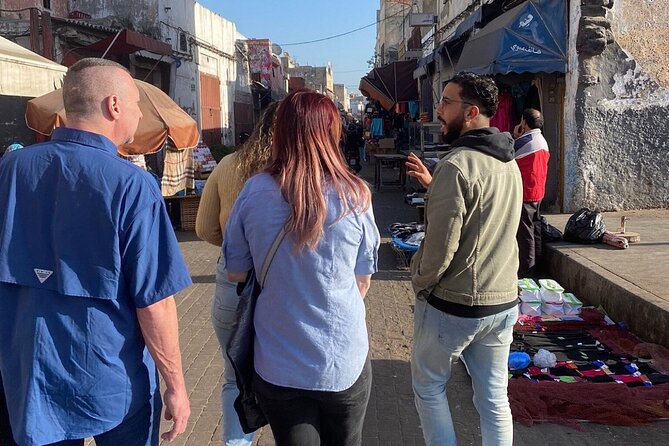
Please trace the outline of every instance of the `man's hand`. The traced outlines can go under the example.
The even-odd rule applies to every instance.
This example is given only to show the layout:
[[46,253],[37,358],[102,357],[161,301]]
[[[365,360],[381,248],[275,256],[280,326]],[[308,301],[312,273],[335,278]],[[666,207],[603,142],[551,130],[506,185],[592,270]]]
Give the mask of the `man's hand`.
[[189,417],[191,412],[188,397],[184,386],[183,389],[178,390],[167,389],[163,395],[163,401],[165,405],[165,410],[164,419],[173,421],[172,429],[160,435],[162,439],[171,442],[185,431]]
[[419,158],[412,152],[408,157],[406,162],[407,172],[408,175],[417,179],[421,185],[422,185],[426,188],[429,186],[432,180],[432,176],[429,172],[427,168]]
[[174,298],[170,296],[144,308],[138,308],[136,311],[140,327],[147,347],[165,383],[166,390],[164,394],[165,412],[165,419],[173,421],[172,429],[161,436],[163,440],[171,441],[184,432],[190,415],[190,409],[183,372],[179,342],[178,323],[176,306]]

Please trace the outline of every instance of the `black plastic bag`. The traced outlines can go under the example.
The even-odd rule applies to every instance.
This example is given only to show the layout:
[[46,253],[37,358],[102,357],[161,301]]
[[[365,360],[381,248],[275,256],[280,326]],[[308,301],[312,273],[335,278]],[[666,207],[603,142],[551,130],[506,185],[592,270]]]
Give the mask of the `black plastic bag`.
[[604,223],[602,214],[598,211],[592,211],[587,208],[582,208],[571,216],[566,224],[564,234],[564,240],[569,242],[587,244],[598,243],[602,241],[606,228]]
[[545,217],[541,216],[540,218],[541,226],[542,241],[547,242],[556,242],[562,240],[562,232],[554,226],[550,225]]

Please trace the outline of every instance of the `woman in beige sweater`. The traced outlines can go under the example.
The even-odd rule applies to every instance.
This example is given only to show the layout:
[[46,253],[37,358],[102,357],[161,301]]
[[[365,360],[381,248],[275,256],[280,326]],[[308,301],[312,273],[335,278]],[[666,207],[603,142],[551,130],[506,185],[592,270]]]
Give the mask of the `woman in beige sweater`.
[[[199,238],[219,247],[222,245],[225,228],[232,207],[246,180],[256,173],[265,168],[271,155],[274,117],[279,102],[274,102],[268,106],[251,136],[238,151],[223,158],[207,180],[201,199],[196,219],[196,233]],[[216,279],[216,288],[212,308],[212,323],[222,349],[225,368],[224,373],[224,380],[221,393],[222,403],[222,434],[224,444],[251,445],[254,434],[244,434],[239,423],[233,404],[238,394],[234,372],[225,353],[226,346],[235,317],[235,312],[238,302],[235,284],[228,281],[223,255],[218,260]]]

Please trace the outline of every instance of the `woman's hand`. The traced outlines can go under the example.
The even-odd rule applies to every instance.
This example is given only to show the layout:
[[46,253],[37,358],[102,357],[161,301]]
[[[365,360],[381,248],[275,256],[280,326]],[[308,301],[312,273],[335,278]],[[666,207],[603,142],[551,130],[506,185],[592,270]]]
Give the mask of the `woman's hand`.
[[228,272],[227,275],[229,281],[235,283],[241,283],[245,282],[248,275],[248,272],[240,273]]
[[427,168],[419,158],[413,153],[411,153],[406,161],[407,173],[410,176],[416,178],[423,187],[427,188],[432,180],[432,176],[429,172]]
[[371,283],[371,275],[356,275],[356,283],[360,292],[360,293],[363,298],[365,297],[370,287]]

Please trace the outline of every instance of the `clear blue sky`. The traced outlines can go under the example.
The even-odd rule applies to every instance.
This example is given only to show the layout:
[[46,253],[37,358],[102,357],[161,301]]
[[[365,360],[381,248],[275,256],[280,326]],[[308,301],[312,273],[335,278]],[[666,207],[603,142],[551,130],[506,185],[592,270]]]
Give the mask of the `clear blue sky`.
[[308,41],[343,33],[375,22],[379,0],[342,0],[334,1],[312,0],[196,0],[201,4],[236,24],[237,30],[248,38],[268,38],[282,47],[299,65],[325,66],[328,62],[332,63],[335,83],[344,83],[350,91],[356,93],[360,78],[370,71],[366,62],[373,56],[375,43],[376,29],[375,25],[345,36],[321,42],[301,45],[285,45],[290,43]]

